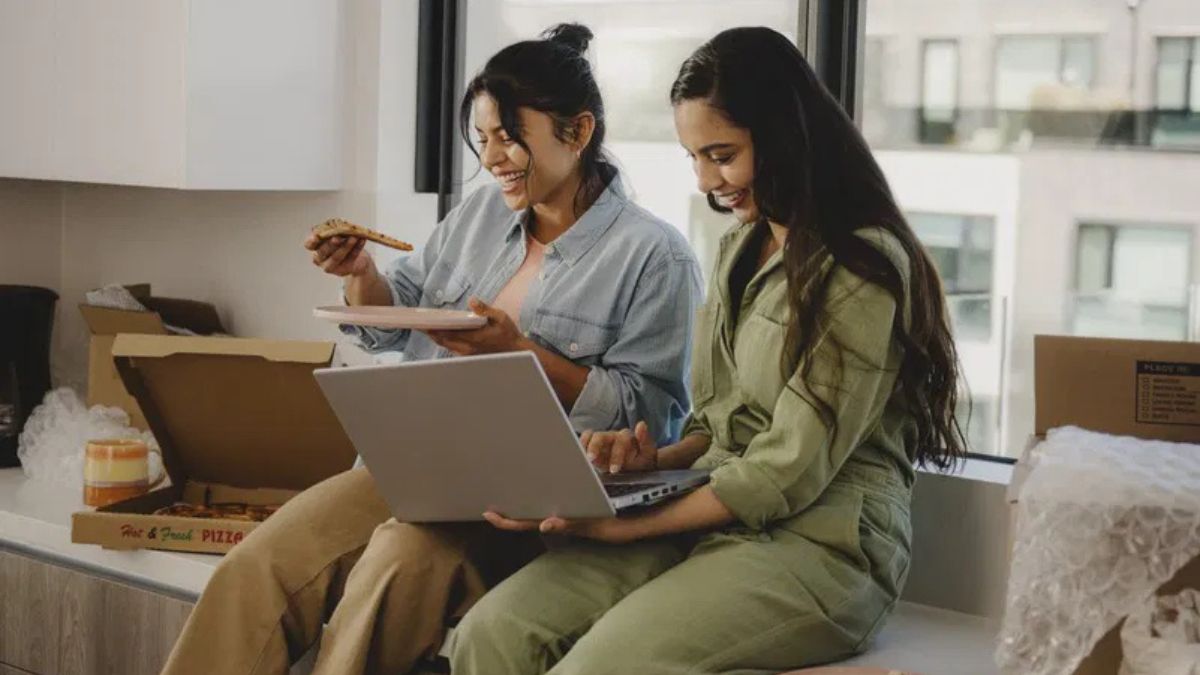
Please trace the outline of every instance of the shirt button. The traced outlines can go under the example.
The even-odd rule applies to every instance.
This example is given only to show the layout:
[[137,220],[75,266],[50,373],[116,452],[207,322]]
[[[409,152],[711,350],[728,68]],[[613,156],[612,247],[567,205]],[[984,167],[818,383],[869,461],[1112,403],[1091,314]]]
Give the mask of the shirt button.
[[436,291],[436,296],[438,300],[442,300],[444,296],[444,295],[443,291],[439,289],[439,290]]
[[569,350],[571,353],[575,353],[579,351],[579,347],[578,343],[571,343],[569,346]]
[[546,273],[545,272],[541,272],[539,275],[539,280],[544,281],[546,277]]

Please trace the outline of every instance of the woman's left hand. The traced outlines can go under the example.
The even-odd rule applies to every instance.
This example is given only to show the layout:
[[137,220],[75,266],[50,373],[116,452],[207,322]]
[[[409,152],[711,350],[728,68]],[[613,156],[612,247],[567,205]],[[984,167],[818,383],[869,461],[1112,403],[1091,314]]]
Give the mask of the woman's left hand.
[[536,530],[544,534],[556,534],[576,536],[613,544],[622,544],[631,542],[638,538],[631,521],[613,517],[607,518],[578,520],[550,517],[543,520],[515,520],[506,518],[494,512],[483,513],[484,518],[496,528],[511,531],[531,531]]
[[426,331],[434,342],[458,356],[521,351],[529,348],[528,340],[504,311],[490,306],[476,298],[472,298],[469,303],[471,311],[487,319],[487,324],[477,329],[461,331]]

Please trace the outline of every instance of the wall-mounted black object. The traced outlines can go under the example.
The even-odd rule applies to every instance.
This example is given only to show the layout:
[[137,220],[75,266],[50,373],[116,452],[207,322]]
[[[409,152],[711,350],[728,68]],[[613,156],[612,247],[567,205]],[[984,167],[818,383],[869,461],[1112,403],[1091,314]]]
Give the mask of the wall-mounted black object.
[[0,467],[18,466],[17,441],[25,422],[35,406],[41,403],[50,386],[50,370],[49,361],[54,310],[58,295],[50,289],[28,286],[0,285]]
[[419,193],[435,193],[439,195],[438,218],[442,217],[450,210],[456,198],[455,184],[458,178],[460,154],[457,137],[457,97],[460,90],[463,55],[464,0],[420,0],[418,30],[418,61],[415,160],[415,190]]

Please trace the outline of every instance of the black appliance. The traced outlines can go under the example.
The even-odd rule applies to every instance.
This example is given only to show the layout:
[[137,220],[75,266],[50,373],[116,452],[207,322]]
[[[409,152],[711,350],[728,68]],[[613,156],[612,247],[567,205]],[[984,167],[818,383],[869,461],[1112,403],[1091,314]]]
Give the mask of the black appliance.
[[58,295],[50,289],[30,286],[0,285],[0,467],[18,466],[17,451],[18,437],[33,408],[41,403],[50,386],[50,366],[49,361],[54,310]]

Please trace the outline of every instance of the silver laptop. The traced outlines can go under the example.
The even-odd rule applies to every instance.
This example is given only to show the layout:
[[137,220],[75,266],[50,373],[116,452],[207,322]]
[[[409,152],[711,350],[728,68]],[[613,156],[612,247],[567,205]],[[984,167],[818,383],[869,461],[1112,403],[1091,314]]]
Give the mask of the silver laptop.
[[369,469],[381,493],[398,519],[410,522],[481,520],[486,510],[512,518],[539,519],[553,515],[569,518],[603,517],[680,495],[708,481],[706,471],[662,471],[611,475],[594,470],[536,358],[526,352],[386,365],[317,369],[314,375],[348,436]]

